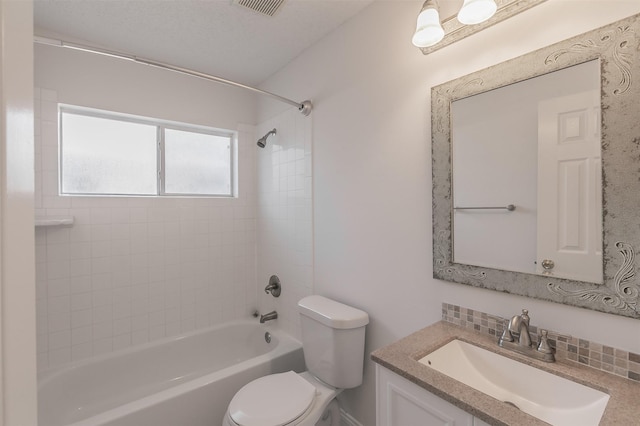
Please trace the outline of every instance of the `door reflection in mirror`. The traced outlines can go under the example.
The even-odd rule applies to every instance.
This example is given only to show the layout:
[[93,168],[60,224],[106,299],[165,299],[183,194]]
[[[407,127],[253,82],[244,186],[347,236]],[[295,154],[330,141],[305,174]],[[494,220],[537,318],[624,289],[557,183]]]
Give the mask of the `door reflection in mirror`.
[[[457,263],[599,283],[603,283],[602,256],[602,211],[600,109],[600,61],[595,60],[455,101],[451,105],[452,138],[453,246],[453,261]],[[515,204],[515,210],[475,208],[468,207],[505,206]]]

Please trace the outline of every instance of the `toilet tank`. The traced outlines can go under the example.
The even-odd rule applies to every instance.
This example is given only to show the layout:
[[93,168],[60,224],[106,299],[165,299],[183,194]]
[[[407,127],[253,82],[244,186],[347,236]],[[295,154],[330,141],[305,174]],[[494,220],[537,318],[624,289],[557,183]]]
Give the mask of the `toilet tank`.
[[362,383],[363,374],[365,327],[369,321],[368,314],[363,311],[318,295],[314,295],[303,298],[298,303],[301,321],[302,339],[305,362],[308,371],[324,382],[334,387],[344,389],[356,387]]

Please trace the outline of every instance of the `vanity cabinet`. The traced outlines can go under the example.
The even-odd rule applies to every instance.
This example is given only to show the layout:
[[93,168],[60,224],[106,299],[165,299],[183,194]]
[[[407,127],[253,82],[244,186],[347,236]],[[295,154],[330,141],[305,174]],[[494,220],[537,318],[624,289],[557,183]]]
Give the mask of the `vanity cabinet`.
[[461,409],[434,395],[417,385],[381,366],[376,363],[376,426],[489,426],[488,424]]

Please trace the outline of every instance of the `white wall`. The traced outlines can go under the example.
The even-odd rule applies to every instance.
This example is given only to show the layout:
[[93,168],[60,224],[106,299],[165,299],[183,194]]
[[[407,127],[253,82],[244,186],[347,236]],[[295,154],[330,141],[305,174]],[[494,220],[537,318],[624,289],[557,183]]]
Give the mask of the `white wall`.
[[[38,368],[42,369],[248,315],[257,305],[256,293],[255,142],[253,125],[243,123],[255,123],[255,99],[242,92],[194,78],[111,58],[47,46],[37,46],[36,51],[36,115],[36,215],[73,215],[76,223],[71,227],[38,228],[36,232],[36,259]],[[239,131],[239,194],[238,198],[58,197],[57,126],[57,102]]]
[[[257,178],[258,199],[257,203],[258,243],[257,257],[258,273],[257,287],[260,312],[264,313],[274,310],[278,312],[277,324],[296,338],[301,339],[297,301],[312,293],[313,281],[312,165],[312,143],[311,138],[312,116],[303,116],[295,107],[290,109],[256,126],[256,136],[260,137],[275,127],[277,134],[269,137],[265,149],[256,148]],[[275,274],[281,279],[282,295],[278,299],[265,294],[263,290],[268,283],[270,276]]]
[[[264,84],[265,89],[313,100],[314,240],[314,292],[335,298],[367,311],[372,319],[367,332],[367,353],[440,319],[443,301],[506,317],[527,306],[535,324],[635,352],[640,352],[640,324],[637,320],[434,280],[432,275],[430,131],[430,87],[639,12],[640,3],[636,1],[598,1],[550,0],[529,11],[437,52],[424,56],[410,42],[421,1],[377,2],[305,52]],[[374,370],[370,361],[366,365],[364,386],[343,394],[342,403],[363,425],[375,425]],[[260,112],[263,119],[277,115],[281,107],[264,103]]]
[[0,1],[0,425],[36,426],[37,422],[35,335],[35,315],[34,300],[35,294],[33,226],[33,204],[34,182],[32,167],[34,155],[33,142],[33,75],[32,22],[33,6],[31,1]]

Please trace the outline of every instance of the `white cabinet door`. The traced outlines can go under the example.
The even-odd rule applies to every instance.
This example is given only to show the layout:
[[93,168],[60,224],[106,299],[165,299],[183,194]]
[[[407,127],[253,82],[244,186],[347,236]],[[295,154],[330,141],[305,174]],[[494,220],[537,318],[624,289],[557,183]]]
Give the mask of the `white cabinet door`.
[[376,365],[377,394],[376,409],[377,426],[474,426],[474,417],[455,406],[434,395],[422,388],[379,365]]

